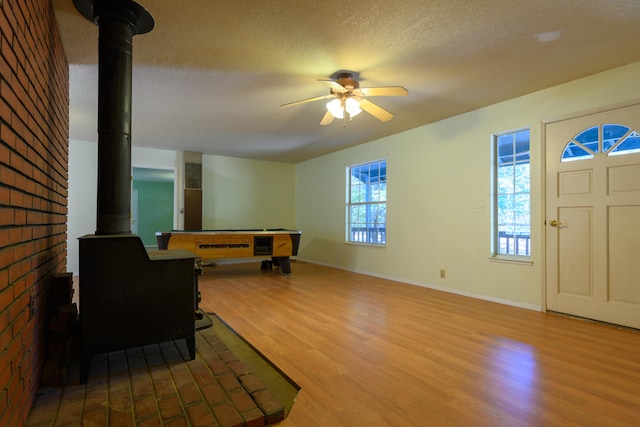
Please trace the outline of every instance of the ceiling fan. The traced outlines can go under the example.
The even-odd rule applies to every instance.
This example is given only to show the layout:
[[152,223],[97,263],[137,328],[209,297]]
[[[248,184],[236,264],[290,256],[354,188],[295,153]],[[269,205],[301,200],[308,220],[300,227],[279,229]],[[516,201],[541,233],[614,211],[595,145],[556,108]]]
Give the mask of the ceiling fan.
[[340,72],[332,79],[319,79],[318,81],[327,83],[330,87],[329,94],[293,102],[281,105],[281,108],[289,107],[314,101],[334,98],[327,103],[327,111],[321,121],[320,125],[327,125],[333,122],[334,118],[344,119],[344,127],[347,118],[351,119],[363,110],[382,121],[389,121],[393,116],[391,113],[367,99],[367,97],[382,96],[408,96],[408,90],[401,86],[372,87],[370,88],[360,88],[357,80],[352,72]]

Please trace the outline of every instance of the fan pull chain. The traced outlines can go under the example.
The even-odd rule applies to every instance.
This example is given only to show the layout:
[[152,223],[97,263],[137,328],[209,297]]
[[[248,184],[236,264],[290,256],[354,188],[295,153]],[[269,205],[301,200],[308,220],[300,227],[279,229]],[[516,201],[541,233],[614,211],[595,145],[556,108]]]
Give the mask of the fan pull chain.
[[[342,103],[343,107],[343,127],[346,127],[346,122],[347,114],[346,103],[343,99]],[[350,118],[350,115],[349,116]]]

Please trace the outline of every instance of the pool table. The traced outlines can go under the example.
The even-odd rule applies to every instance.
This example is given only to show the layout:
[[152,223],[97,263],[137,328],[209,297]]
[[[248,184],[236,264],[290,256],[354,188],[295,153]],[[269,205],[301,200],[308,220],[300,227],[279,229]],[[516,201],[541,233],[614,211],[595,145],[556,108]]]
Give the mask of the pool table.
[[228,230],[212,230],[155,232],[159,250],[170,249],[168,250],[181,249],[186,250],[204,259],[242,258],[270,256],[272,260],[262,265],[273,265],[280,267],[282,274],[287,275],[291,274],[290,256],[297,256],[301,234],[300,230],[276,229],[230,229]]

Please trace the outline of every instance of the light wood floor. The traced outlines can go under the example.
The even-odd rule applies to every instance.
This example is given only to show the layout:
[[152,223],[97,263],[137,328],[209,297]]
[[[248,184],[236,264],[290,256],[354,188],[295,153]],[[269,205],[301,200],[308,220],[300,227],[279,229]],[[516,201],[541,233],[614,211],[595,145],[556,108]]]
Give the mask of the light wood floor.
[[290,414],[282,426],[551,426],[640,426],[640,332],[553,314],[546,314],[478,300],[306,263],[292,263],[292,275],[287,277],[271,272],[261,272],[258,264],[223,265],[207,269],[200,279],[201,309],[215,312],[277,365],[302,388]]

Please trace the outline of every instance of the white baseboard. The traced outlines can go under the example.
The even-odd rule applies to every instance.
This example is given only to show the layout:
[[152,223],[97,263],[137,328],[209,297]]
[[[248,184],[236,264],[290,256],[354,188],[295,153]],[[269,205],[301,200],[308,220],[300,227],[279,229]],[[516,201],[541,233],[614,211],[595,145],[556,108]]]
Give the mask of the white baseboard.
[[299,261],[320,265],[369,276],[398,282],[421,287],[463,296],[487,301],[520,308],[540,312],[544,311],[540,305],[525,303],[498,298],[486,295],[473,293],[454,289],[416,281],[412,281],[405,278],[401,278],[381,275],[365,271],[361,271],[357,270],[315,261],[298,258]]

